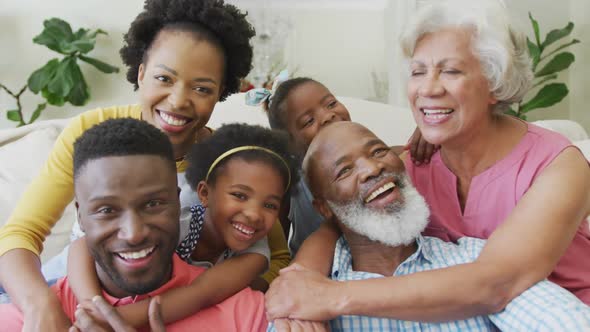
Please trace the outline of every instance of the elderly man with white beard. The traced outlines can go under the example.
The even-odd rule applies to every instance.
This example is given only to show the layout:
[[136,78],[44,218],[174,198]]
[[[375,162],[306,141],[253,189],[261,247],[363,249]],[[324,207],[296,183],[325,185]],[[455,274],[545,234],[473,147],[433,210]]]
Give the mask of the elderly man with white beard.
[[[314,138],[303,161],[303,168],[309,185],[314,195],[314,206],[327,220],[331,220],[340,230],[342,234],[336,245],[330,281],[318,273],[299,267],[283,272],[283,276],[271,290],[290,286],[289,274],[293,274],[293,278],[307,279],[306,287],[320,287],[338,281],[351,286],[359,280],[372,278],[397,277],[474,261],[484,246],[485,240],[464,237],[456,243],[447,243],[437,238],[420,235],[428,222],[429,210],[424,200],[405,175],[403,163],[387,145],[366,128],[353,122],[338,122],[326,127]],[[361,307],[355,312],[347,312],[330,322],[331,331],[385,331],[400,330],[489,331],[493,330],[528,331],[553,330],[590,331],[590,309],[571,293],[555,284],[545,280],[536,284],[514,299],[503,311],[490,315],[473,317],[465,320],[446,322],[416,322],[366,316]],[[311,300],[337,304],[337,296]]]

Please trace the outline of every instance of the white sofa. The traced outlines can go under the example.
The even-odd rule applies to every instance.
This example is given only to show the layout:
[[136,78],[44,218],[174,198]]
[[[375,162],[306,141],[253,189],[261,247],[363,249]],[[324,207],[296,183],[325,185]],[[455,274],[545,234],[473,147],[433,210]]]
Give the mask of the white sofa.
[[[7,220],[12,209],[27,185],[36,174],[42,165],[59,133],[67,123],[68,119],[61,119],[41,122],[20,128],[0,130],[0,226]],[[363,124],[372,130],[389,144],[394,145],[403,145],[414,130],[415,126],[412,116],[409,110],[385,104],[371,102],[355,98],[343,97],[339,99],[349,108],[352,119]],[[229,97],[227,101],[218,104],[209,123],[214,129],[223,123],[232,122],[243,122],[268,126],[268,122],[266,116],[260,108],[244,105],[244,95],[240,94]],[[72,225],[75,220],[74,204],[70,204],[46,241],[42,257],[43,262],[56,254],[68,243]],[[561,132],[572,140],[580,147],[588,158],[590,155],[590,141],[587,134],[581,126],[574,122],[565,120],[538,121],[539,125]]]

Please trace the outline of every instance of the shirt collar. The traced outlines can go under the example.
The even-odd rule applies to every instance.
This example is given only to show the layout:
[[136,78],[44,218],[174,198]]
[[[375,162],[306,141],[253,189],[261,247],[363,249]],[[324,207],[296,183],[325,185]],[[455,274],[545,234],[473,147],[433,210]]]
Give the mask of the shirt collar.
[[[331,279],[340,280],[353,279],[349,276],[352,274],[359,273],[368,276],[380,277],[380,275],[367,272],[353,271],[352,264],[352,257],[349,245],[344,236],[341,236],[337,242],[335,247],[334,258],[331,275]],[[417,246],[417,250],[403,262],[400,265],[411,263],[422,258],[432,263],[433,259],[433,255],[423,236],[419,235],[416,239]]]
[[434,256],[432,251],[428,243],[422,235],[419,235],[416,239],[417,247],[418,247],[416,252],[405,261],[411,260],[412,256],[414,260],[419,258],[423,258],[430,262],[434,261]]

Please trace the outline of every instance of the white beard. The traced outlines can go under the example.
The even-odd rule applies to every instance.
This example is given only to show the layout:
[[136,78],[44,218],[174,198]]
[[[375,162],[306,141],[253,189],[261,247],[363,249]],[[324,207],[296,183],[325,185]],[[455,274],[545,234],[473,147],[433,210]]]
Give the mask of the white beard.
[[[358,234],[388,246],[410,245],[417,238],[427,225],[430,212],[425,200],[417,191],[405,174],[395,174],[402,201],[397,201],[379,211],[364,206],[362,196],[344,204],[328,201],[328,205],[339,220],[354,232]],[[393,174],[389,172],[372,181],[370,186]]]

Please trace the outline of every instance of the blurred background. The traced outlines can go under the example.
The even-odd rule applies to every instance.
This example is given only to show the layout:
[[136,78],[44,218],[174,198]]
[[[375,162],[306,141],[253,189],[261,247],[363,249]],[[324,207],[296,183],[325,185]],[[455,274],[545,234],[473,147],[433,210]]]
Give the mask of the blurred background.
[[[247,79],[252,86],[261,85],[283,68],[287,68],[297,76],[310,76],[324,83],[337,95],[354,97],[406,107],[404,76],[405,71],[398,52],[398,35],[417,7],[431,0],[227,0],[249,12],[250,19],[258,34],[253,43],[255,48],[254,69]],[[133,89],[125,78],[125,69],[119,57],[124,32],[143,6],[143,0],[0,0],[0,82],[15,91],[23,86],[31,73],[56,55],[43,46],[32,43],[32,39],[42,31],[44,19],[59,17],[69,22],[74,30],[80,27],[105,30],[109,36],[99,35],[92,56],[119,67],[119,74],[105,75],[85,63],[80,65],[91,90],[91,100],[84,106],[77,107],[67,104],[62,107],[48,106],[39,119],[69,117],[88,109],[136,102]],[[548,119],[569,119],[578,121],[590,132],[590,113],[586,108],[586,95],[590,94],[590,38],[590,6],[589,0],[507,0],[506,4],[514,17],[532,39],[533,34],[528,17],[530,11],[539,22],[542,38],[551,29],[564,28],[570,20],[576,24],[571,36],[582,41],[569,49],[577,58],[569,69],[559,74],[559,81],[567,84],[570,94],[561,102],[551,107],[530,113],[529,120]],[[15,100],[5,92],[0,90],[0,128],[14,127],[16,123],[6,120],[5,110],[14,108]],[[27,91],[22,97],[23,109],[30,114],[42,98]]]

